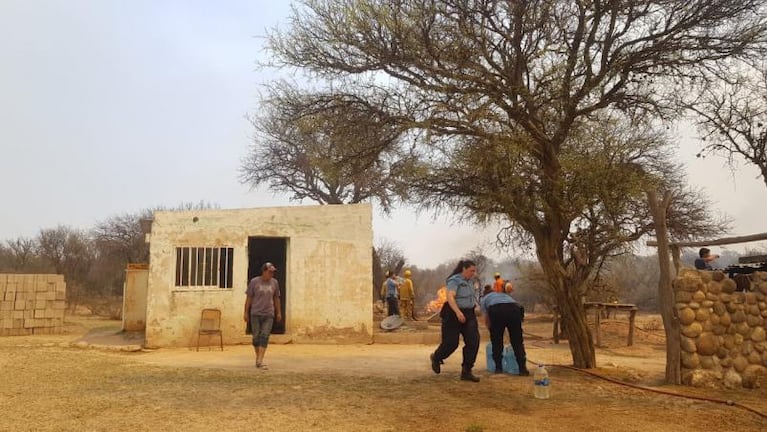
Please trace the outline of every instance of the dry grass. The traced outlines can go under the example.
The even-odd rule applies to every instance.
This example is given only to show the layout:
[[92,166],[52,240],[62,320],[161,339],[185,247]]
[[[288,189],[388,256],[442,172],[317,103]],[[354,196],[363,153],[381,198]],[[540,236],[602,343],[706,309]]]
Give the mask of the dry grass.
[[[563,369],[552,369],[552,399],[543,402],[532,398],[529,378],[484,376],[481,384],[458,382],[454,366],[435,377],[420,360],[402,358],[413,365],[411,372],[388,375],[380,370],[371,375],[345,374],[343,366],[334,371],[292,372],[276,370],[261,372],[249,368],[217,369],[194,367],[156,366],[144,362],[151,353],[125,354],[69,348],[58,344],[73,339],[69,336],[0,338],[0,402],[3,407],[0,429],[18,431],[208,431],[212,430],[307,431],[466,431],[526,430],[650,431],[707,428],[715,424],[723,430],[765,430],[767,424],[757,417],[735,408],[658,395],[611,384]],[[725,394],[696,390],[699,395],[744,399],[765,411],[764,391],[742,391]],[[400,346],[378,347],[395,355]]]

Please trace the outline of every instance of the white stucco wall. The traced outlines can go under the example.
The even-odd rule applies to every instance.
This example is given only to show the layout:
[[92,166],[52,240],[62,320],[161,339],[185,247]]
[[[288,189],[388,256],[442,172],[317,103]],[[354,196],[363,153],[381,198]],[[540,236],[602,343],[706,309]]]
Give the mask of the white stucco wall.
[[[242,342],[244,333],[243,314],[248,266],[248,238],[254,236],[287,237],[286,269],[281,269],[278,279],[287,277],[286,320],[286,333],[295,342],[324,341],[347,342],[368,342],[372,339],[371,263],[372,236],[372,207],[368,204],[315,206],[171,212],[155,212],[150,237],[150,266],[147,305],[146,343],[147,347],[182,346],[195,346],[201,308],[217,308],[223,310],[222,325],[225,343]],[[230,247],[234,249],[233,270],[233,289],[214,288],[194,289],[175,287],[176,247]]]

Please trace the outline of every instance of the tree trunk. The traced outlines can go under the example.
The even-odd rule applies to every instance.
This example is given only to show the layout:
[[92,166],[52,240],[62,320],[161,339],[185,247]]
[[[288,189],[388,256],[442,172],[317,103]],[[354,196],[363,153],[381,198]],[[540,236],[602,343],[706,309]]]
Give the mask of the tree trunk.
[[564,324],[567,329],[567,334],[568,342],[572,357],[574,366],[580,368],[591,368],[596,367],[596,362],[595,349],[584,308],[580,301],[580,296],[571,294],[573,289],[560,300],[558,295],[558,302]]
[[552,290],[560,312],[563,326],[566,330],[566,334],[573,361],[574,367],[586,369],[596,367],[596,355],[591,333],[589,329],[586,314],[581,299],[577,284],[566,277],[566,273],[554,254],[546,253],[546,247],[538,244],[538,258],[542,268],[547,277],[549,285]]
[[664,194],[662,201],[659,201],[655,191],[647,191],[648,202],[656,228],[657,245],[660,273],[658,291],[658,296],[666,337],[666,362],[665,379],[667,384],[681,384],[681,345],[680,326],[674,305],[674,295],[671,283],[672,279],[669,258],[669,245],[666,221],[666,215],[671,196],[670,191]]

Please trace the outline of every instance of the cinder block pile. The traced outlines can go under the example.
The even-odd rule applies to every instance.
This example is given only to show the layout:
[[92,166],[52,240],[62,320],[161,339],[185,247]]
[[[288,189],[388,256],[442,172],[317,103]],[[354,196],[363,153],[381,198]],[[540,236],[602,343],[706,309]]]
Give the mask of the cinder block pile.
[[62,330],[66,305],[66,286],[62,275],[34,274],[0,274],[0,336],[28,335],[37,334],[59,334]]

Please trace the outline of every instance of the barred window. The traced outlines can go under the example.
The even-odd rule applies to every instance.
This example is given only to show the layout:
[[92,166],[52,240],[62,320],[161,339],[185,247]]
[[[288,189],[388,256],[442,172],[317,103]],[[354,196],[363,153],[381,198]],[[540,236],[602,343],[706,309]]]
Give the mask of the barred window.
[[233,284],[232,270],[233,266],[233,248],[189,247],[176,247],[176,256],[175,287],[209,287],[232,288]]

